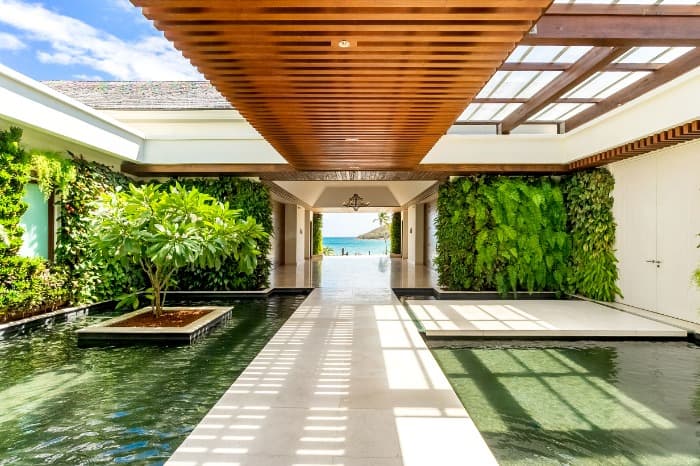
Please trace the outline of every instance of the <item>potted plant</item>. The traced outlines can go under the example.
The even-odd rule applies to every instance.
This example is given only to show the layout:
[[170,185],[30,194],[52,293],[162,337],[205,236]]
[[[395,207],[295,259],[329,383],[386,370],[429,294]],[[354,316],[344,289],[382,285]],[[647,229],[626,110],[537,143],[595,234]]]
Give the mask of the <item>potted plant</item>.
[[226,257],[233,255],[238,263],[239,270],[248,274],[254,271],[259,253],[256,242],[268,234],[250,217],[244,220],[240,218],[240,210],[234,210],[196,189],[186,190],[178,184],[165,191],[158,185],[149,184],[138,187],[132,184],[126,191],[103,195],[96,204],[96,208],[91,220],[93,235],[92,243],[98,253],[118,258],[122,262],[140,267],[144,272],[150,285],[147,294],[151,301],[151,310],[156,318],[162,315],[165,296],[177,269],[188,266],[219,268]]

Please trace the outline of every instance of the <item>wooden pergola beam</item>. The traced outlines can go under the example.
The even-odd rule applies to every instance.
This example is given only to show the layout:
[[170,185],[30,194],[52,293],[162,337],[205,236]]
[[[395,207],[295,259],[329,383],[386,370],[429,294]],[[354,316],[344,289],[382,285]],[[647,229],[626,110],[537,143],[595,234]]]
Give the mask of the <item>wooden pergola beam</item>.
[[626,52],[629,48],[621,47],[598,47],[592,49],[571,67],[556,78],[547,86],[535,95],[525,104],[520,107],[503,120],[501,130],[505,135],[552,102],[559,98],[596,72],[604,68],[610,63]]
[[694,69],[700,65],[700,50],[696,49],[687,53],[664,67],[616,93],[599,103],[577,114],[565,121],[564,125],[566,131],[572,130],[662,85],[689,71]]
[[553,5],[538,22],[535,28],[521,41],[521,45],[582,45],[605,46],[640,46],[644,45],[665,46],[700,46],[700,6],[688,5],[575,5]]

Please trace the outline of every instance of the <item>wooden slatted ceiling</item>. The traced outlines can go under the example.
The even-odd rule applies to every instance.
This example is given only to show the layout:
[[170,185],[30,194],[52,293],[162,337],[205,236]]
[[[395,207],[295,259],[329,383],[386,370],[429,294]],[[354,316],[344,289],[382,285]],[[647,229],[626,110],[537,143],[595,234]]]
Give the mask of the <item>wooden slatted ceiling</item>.
[[[548,7],[552,0],[355,0],[348,2],[324,0],[293,1],[289,0],[210,1],[186,0],[132,0],[200,71],[297,170],[365,169],[413,170]],[[340,41],[349,41],[350,47],[341,48]]]

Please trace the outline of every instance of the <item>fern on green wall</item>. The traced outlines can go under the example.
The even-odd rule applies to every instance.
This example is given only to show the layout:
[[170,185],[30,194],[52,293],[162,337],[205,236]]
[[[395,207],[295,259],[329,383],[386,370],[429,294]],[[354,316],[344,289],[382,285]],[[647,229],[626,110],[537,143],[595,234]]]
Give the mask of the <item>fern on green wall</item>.
[[321,213],[314,213],[312,223],[313,227],[312,234],[312,255],[319,255],[323,254],[323,236],[322,234],[323,216]]
[[566,212],[561,191],[557,183],[547,177],[525,178],[481,175],[459,179],[441,186],[438,200],[437,234],[438,238],[436,264],[438,268],[440,285],[449,289],[462,290],[497,290],[502,293],[510,292],[547,290],[560,292],[565,290],[570,239],[566,231]]
[[615,297],[621,294],[617,285],[618,273],[614,246],[616,225],[612,210],[614,201],[612,195],[615,179],[605,167],[591,170],[582,171],[566,177],[563,184],[569,220],[569,228],[572,237],[571,272],[569,279],[570,292],[579,294],[602,301],[614,301]]
[[22,242],[23,229],[20,225],[20,220],[27,208],[27,204],[23,201],[24,187],[29,180],[29,165],[30,157],[21,146],[22,129],[13,127],[8,130],[0,132],[0,224],[3,228],[6,241],[0,242],[0,257],[10,257],[15,255],[21,246]]

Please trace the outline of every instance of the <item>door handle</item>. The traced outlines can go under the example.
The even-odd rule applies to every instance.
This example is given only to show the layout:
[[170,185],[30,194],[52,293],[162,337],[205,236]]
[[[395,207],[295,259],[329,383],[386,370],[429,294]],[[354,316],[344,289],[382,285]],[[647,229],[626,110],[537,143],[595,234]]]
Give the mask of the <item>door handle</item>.
[[658,268],[659,267],[662,262],[658,260],[646,260],[647,264],[648,263],[656,264]]

